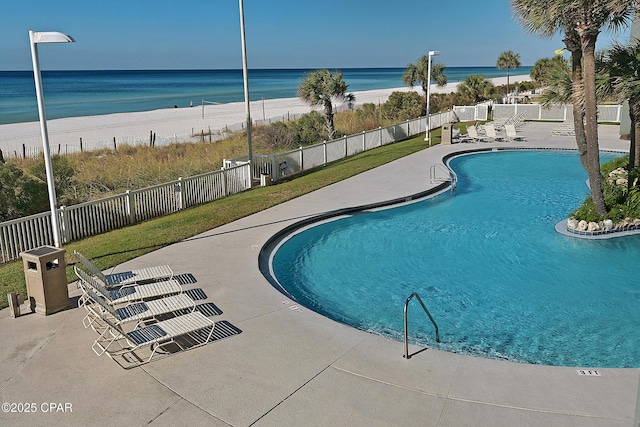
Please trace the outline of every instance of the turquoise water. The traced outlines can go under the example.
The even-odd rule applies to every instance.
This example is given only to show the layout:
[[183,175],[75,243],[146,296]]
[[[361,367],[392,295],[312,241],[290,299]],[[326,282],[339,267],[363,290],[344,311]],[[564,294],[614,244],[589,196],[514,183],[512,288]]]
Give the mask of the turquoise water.
[[[127,112],[144,111],[157,109],[198,105],[204,100],[210,102],[223,103],[244,101],[242,70],[136,70],[42,71],[43,85],[47,115],[48,119]],[[0,71],[0,124],[14,123],[38,120],[33,71]],[[257,69],[248,71],[251,100],[286,98],[296,97],[297,88],[310,69]],[[405,68],[350,68],[341,70],[350,91],[359,91],[403,87],[402,78]],[[459,81],[472,74],[482,74],[488,78],[506,76],[506,71],[491,67],[448,67],[445,71],[450,82]],[[532,67],[519,67],[516,74],[528,74]]]
[[457,157],[449,163],[459,176],[458,192],[396,208],[356,215],[317,226],[293,236],[280,247],[274,257],[272,266],[278,281],[297,302],[321,314],[360,329],[400,340],[403,335],[402,313],[405,300],[414,290],[419,293],[438,324],[442,343],[436,343],[433,328],[415,300],[409,308],[410,341],[422,345],[454,352],[527,363],[564,366],[599,367],[640,367],[640,284],[637,278],[637,261],[640,257],[640,236],[592,241],[563,236],[554,232],[554,225],[581,204],[587,194],[586,175],[576,154],[537,151],[533,152],[498,152]]

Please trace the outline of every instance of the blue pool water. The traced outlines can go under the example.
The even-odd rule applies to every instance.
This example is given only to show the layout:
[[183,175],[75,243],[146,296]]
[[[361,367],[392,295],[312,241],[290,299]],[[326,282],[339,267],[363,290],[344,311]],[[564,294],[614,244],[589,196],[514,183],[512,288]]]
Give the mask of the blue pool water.
[[404,301],[413,292],[417,290],[438,324],[442,342],[436,344],[433,327],[415,301],[409,308],[410,341],[418,344],[454,352],[535,364],[590,367],[640,367],[640,285],[636,273],[640,250],[640,235],[604,240],[583,240],[557,234],[553,226],[581,204],[587,194],[586,175],[574,153],[536,151],[487,153],[458,157],[449,162],[460,178],[457,192],[412,204],[376,212],[362,213],[319,225],[294,235],[281,245],[273,257],[272,269],[280,285],[299,303],[328,317],[363,330],[402,341]]

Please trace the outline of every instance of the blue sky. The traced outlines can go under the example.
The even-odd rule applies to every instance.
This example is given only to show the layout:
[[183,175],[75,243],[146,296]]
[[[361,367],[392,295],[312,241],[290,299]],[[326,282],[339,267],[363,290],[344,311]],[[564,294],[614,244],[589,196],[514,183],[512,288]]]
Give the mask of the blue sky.
[[[244,0],[244,7],[249,68],[336,68],[359,67],[404,67],[432,49],[442,51],[438,61],[448,66],[494,66],[500,53],[509,49],[519,54],[523,65],[532,65],[538,59],[552,56],[554,50],[562,46],[559,36],[549,40],[530,36],[514,21],[508,0],[394,0]],[[42,69],[214,69],[242,68],[238,0],[2,0],[2,24],[0,28],[0,70],[31,70],[28,30],[58,31],[71,35],[77,42],[73,44],[50,44],[39,48]],[[605,34],[600,37],[598,48],[608,48],[612,37]],[[613,37],[624,42],[629,38],[622,33]]]

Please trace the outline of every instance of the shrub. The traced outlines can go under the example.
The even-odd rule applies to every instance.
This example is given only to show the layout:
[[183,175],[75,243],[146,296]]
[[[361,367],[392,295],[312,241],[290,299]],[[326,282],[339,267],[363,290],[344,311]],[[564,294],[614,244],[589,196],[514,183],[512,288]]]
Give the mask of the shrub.
[[423,111],[422,100],[420,95],[415,92],[393,92],[389,97],[386,103],[381,106],[379,110],[381,115],[386,119],[403,121],[420,116]]
[[296,121],[289,125],[294,134],[295,142],[296,146],[310,145],[328,139],[324,116],[320,113],[316,111],[311,112],[303,115]]

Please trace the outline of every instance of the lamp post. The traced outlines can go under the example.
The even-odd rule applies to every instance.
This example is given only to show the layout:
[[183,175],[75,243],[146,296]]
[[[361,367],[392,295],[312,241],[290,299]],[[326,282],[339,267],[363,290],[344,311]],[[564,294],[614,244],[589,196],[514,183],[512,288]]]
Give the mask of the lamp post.
[[250,101],[248,79],[248,74],[245,33],[244,14],[243,0],[239,0],[240,19],[241,31],[242,56],[243,66],[243,79],[244,87],[245,105],[246,117],[247,133],[248,155],[248,160],[250,168],[251,179],[253,179],[252,164],[252,154],[251,131],[251,125],[252,125],[250,113]]
[[429,145],[431,145],[429,136],[430,134],[430,108],[429,110],[430,102],[431,75],[431,69],[432,57],[440,54],[440,51],[429,51],[428,56],[428,80],[427,91],[426,114],[426,126],[425,141],[429,141]]
[[57,213],[57,203],[51,159],[48,137],[42,85],[42,81],[39,63],[37,45],[41,43],[66,43],[76,41],[71,37],[59,32],[38,32],[29,30],[29,33],[34,75],[35,84],[43,147],[46,174],[51,214],[51,219],[54,243],[55,247],[60,247],[59,227]]

